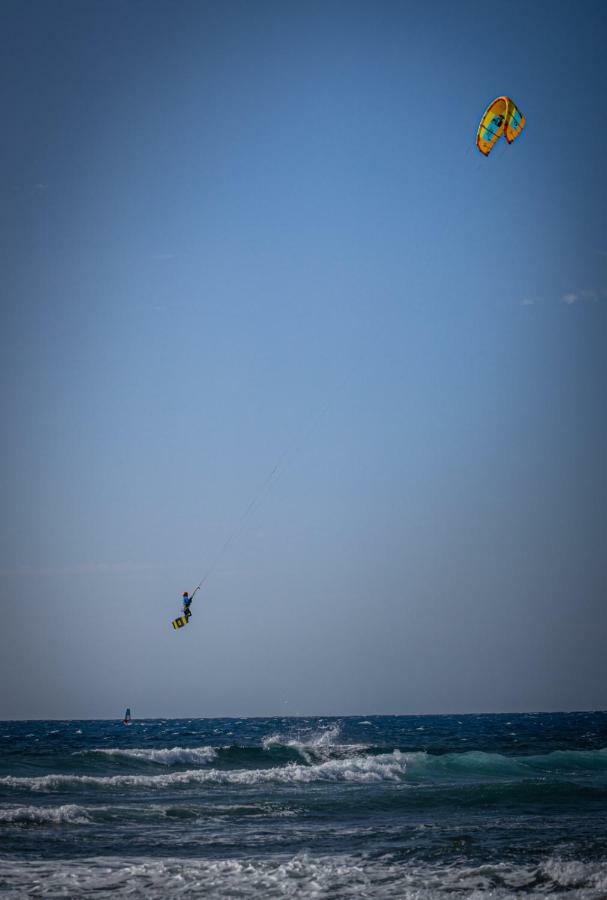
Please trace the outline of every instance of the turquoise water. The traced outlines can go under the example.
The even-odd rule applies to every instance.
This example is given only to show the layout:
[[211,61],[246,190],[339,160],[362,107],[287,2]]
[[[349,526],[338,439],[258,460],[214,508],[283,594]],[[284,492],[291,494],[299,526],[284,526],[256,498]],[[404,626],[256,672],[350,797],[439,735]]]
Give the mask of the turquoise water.
[[0,722],[0,890],[5,896],[254,897],[349,897],[402,898],[552,896],[607,898],[607,712],[557,714],[269,719],[134,720],[128,728],[118,721]]

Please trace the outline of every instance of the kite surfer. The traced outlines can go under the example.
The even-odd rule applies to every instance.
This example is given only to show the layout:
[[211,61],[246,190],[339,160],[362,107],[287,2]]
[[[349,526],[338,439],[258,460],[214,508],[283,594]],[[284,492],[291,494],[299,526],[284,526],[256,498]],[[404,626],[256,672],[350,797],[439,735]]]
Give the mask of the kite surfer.
[[190,607],[193,599],[195,595],[200,588],[202,583],[200,583],[191,594],[187,591],[184,591],[182,595],[182,612],[172,623],[174,629],[178,629],[181,628],[187,624],[192,614]]

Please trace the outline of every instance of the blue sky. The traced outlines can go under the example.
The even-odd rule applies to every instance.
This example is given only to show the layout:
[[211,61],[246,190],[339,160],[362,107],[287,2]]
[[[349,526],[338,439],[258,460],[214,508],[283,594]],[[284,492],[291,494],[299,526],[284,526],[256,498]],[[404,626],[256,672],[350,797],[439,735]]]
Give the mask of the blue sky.
[[[605,708],[606,444],[607,207],[605,193],[606,119],[599,114],[606,77],[607,9],[603,3],[336,3],[65,2],[5,2],[1,57],[5,137],[0,148],[3,420],[0,588],[4,612],[0,674],[7,685],[0,717],[111,717],[129,704],[138,715],[327,714]],[[473,144],[484,107],[499,94],[509,94],[528,117],[522,138],[483,159]],[[182,590],[192,587],[213,567],[187,630],[172,633]],[[243,521],[243,511],[262,490],[261,501]],[[261,488],[279,460],[268,493]]]

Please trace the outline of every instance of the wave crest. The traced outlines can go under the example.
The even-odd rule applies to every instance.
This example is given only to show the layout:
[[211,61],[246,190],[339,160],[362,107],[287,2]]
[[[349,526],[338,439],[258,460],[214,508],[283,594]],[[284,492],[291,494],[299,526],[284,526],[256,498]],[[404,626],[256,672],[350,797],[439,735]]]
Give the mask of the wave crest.
[[204,746],[197,748],[185,748],[179,747],[155,749],[151,748],[134,748],[130,749],[118,748],[96,748],[86,752],[105,756],[137,760],[143,762],[148,762],[166,766],[171,766],[187,764],[206,764],[216,759],[218,750],[209,746]]
[[86,810],[78,805],[68,804],[55,807],[23,806],[0,810],[0,822],[7,825],[12,824],[29,825],[66,824],[87,824],[91,821]]
[[310,765],[320,761],[325,761],[333,757],[343,758],[367,749],[365,744],[339,744],[338,740],[341,730],[338,724],[319,732],[315,732],[305,738],[299,736],[295,738],[278,733],[267,737],[262,740],[262,749],[269,752],[275,748],[285,749],[293,751]]

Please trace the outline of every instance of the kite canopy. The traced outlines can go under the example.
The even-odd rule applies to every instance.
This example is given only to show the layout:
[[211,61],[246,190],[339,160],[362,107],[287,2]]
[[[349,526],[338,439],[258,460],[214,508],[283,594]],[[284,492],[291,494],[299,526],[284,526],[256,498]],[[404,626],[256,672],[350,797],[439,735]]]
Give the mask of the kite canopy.
[[512,143],[520,134],[525,125],[525,117],[511,99],[504,95],[495,99],[489,106],[483,115],[478,129],[476,141],[478,148],[483,155],[488,156],[493,147],[503,134],[508,142]]

